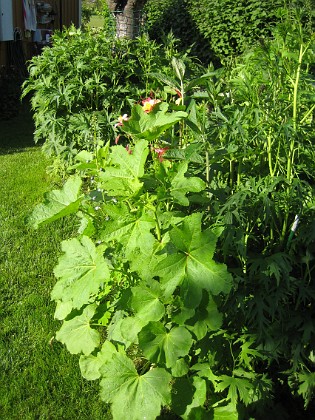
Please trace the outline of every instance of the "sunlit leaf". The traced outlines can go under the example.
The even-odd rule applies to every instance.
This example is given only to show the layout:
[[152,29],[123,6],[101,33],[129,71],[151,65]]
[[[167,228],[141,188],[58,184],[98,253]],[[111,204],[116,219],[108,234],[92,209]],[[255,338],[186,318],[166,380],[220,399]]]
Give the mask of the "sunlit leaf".
[[170,404],[170,385],[171,375],[163,369],[159,368],[153,368],[143,375],[139,375],[136,370],[132,361],[126,356],[117,352],[113,356],[110,362],[103,365],[101,369],[102,380],[101,381],[101,396],[104,401],[111,404],[112,414],[114,420],[121,420],[127,417],[133,420],[155,420],[160,413],[162,406]]
[[122,130],[137,139],[145,139],[149,141],[155,140],[157,138],[166,130],[188,115],[186,112],[181,111],[170,113],[168,113],[168,103],[158,103],[153,107],[152,111],[148,113],[144,112],[141,106],[139,105],[134,106],[131,113],[131,116],[128,121],[123,123]]
[[94,304],[86,307],[81,314],[67,321],[64,321],[62,326],[56,334],[56,339],[66,345],[67,348],[70,353],[75,354],[82,353],[87,355],[91,353],[99,344],[100,340],[100,336],[98,332],[90,327],[90,322],[94,315],[96,309],[96,305]]
[[206,185],[204,181],[197,177],[185,177],[185,173],[187,172],[188,166],[188,162],[183,162],[179,164],[177,173],[172,180],[171,183],[170,193],[174,198],[176,202],[184,206],[189,206],[189,199],[185,196],[191,192],[199,192],[205,189]]
[[233,403],[229,403],[228,405],[220,407],[215,407],[214,410],[213,420],[239,420],[239,414],[237,410],[236,405]]
[[138,286],[132,288],[132,297],[131,306],[134,311],[138,317],[146,321],[159,321],[165,313],[165,309],[163,303],[160,301],[161,293],[158,282],[150,281],[150,288],[145,286]]
[[52,300],[60,300],[64,302],[71,302],[73,308],[79,308],[88,303],[92,295],[97,294],[101,287],[109,280],[110,276],[108,265],[104,259],[102,249],[96,247],[90,238],[83,236],[80,240],[76,238],[67,240],[62,243],[62,249],[64,253],[59,259],[58,265],[54,269],[55,276],[59,279],[53,289],[51,294]]
[[170,331],[166,330],[162,323],[156,322],[151,322],[143,328],[139,334],[139,345],[146,357],[152,362],[166,364],[167,367],[175,367],[178,358],[186,356],[189,352],[192,345],[192,339],[191,335],[185,327],[173,327]]
[[91,354],[85,355],[81,355],[79,362],[81,373],[84,378],[88,380],[94,380],[100,378],[101,374],[100,369],[104,364],[111,360],[113,355],[116,351],[115,347],[110,341],[105,341],[100,351],[95,355]]
[[149,152],[148,143],[144,140],[139,140],[130,152],[120,145],[112,147],[110,157],[110,163],[100,175],[100,179],[103,187],[109,195],[118,196],[131,196],[139,192],[143,184],[139,179],[144,175],[144,165]]
[[203,289],[214,295],[221,293],[228,293],[231,287],[231,275],[229,274],[225,265],[216,263],[213,258],[217,237],[211,230],[201,231],[201,214],[196,213],[185,218],[182,226],[173,228],[170,234],[172,242],[178,250],[177,253],[169,255],[156,265],[156,275],[160,276],[162,280],[162,286],[165,291],[166,295],[171,295],[177,286],[181,286],[181,292],[187,307],[194,308],[198,306],[201,300]]
[[79,176],[76,175],[69,178],[61,190],[53,190],[45,195],[44,202],[37,205],[27,222],[35,228],[42,224],[48,223],[58,219],[77,212],[81,202],[82,198],[80,195],[80,190],[82,182]]

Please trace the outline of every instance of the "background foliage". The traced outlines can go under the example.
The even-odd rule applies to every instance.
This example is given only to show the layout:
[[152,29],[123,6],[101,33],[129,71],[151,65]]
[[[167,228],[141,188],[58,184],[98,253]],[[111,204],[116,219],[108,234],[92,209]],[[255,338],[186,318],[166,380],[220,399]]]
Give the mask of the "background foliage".
[[[245,0],[240,1],[232,0],[161,0],[150,0],[144,8],[146,19],[146,26],[151,38],[161,41],[164,34],[172,30],[175,36],[180,39],[180,47],[187,50],[193,43],[192,53],[199,57],[205,63],[211,61],[217,65],[226,59],[244,52],[249,47],[258,41],[271,37],[271,30],[285,15],[285,9],[303,7],[305,15],[304,23],[313,22],[314,0],[309,0],[305,2],[284,0],[269,1]],[[278,12],[281,7],[283,11]]]
[[[210,60],[219,61],[214,57],[212,49],[208,41],[202,32],[198,27],[198,22],[194,19],[194,15],[190,13],[190,6],[189,2],[180,0],[149,0],[144,7],[145,29],[151,38],[161,43],[167,34],[171,31],[175,37],[179,40],[179,48],[183,51],[190,49],[193,55],[196,55],[202,62],[209,62]],[[202,13],[202,9],[198,8],[198,15]]]

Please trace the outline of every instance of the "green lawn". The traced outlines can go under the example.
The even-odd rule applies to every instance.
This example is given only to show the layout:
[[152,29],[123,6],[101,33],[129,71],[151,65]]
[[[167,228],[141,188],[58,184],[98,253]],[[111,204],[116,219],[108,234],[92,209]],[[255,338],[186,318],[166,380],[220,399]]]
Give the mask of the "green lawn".
[[105,26],[104,25],[104,16],[92,15],[88,24],[88,26],[92,28],[92,27],[96,28]]
[[42,156],[40,148],[32,146],[32,121],[26,107],[23,108],[19,116],[9,121],[0,121],[0,289],[0,416],[1,420],[24,419],[77,419],[109,419],[106,405],[99,400],[98,383],[85,381],[80,374],[77,356],[73,356],[59,343],[53,337],[60,324],[53,317],[55,304],[50,301],[50,292],[55,282],[52,271],[60,251],[60,240],[70,236],[75,228],[73,220],[60,221],[35,231],[25,225],[25,219],[36,203],[41,201],[44,192],[50,190],[55,181],[46,174],[47,160]]

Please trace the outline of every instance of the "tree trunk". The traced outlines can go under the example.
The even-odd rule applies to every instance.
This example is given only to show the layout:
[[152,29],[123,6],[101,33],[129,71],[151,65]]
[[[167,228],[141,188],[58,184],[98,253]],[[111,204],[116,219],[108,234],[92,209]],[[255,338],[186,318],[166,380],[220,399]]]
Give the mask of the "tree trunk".
[[109,6],[110,11],[114,13],[116,20],[116,33],[117,37],[123,37],[132,38],[137,34],[135,22],[137,18],[135,13],[140,13],[142,8],[147,0],[107,0],[108,8]]

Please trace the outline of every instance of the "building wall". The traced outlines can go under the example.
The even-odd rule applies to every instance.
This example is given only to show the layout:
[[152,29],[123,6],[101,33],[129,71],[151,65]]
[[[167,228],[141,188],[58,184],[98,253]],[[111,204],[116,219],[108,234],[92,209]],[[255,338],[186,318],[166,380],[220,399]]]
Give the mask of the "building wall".
[[[81,13],[81,0],[46,0],[43,2],[51,4],[53,10],[56,14],[53,22],[45,24],[37,24],[38,29],[56,30],[62,29],[65,25],[67,27],[73,24],[77,27],[79,27],[81,23],[80,19]],[[33,55],[37,53],[36,44],[33,42],[34,34],[25,30],[23,12],[23,0],[13,0],[13,23],[15,30],[15,39],[21,39],[22,43],[22,46],[26,60],[30,59]],[[7,43],[11,41],[1,42],[0,40],[0,65],[7,65],[9,60],[7,50],[11,48],[12,44]]]

